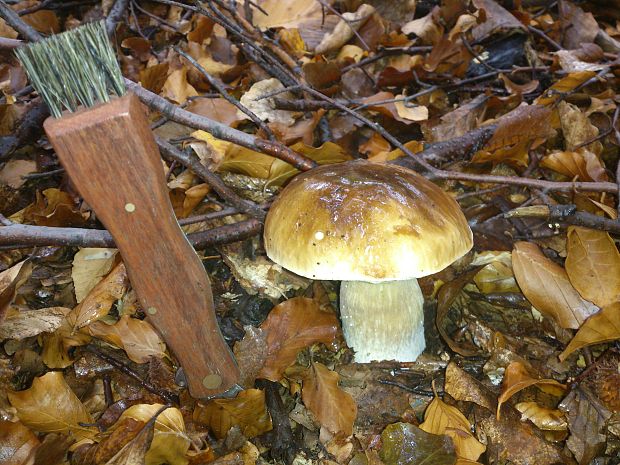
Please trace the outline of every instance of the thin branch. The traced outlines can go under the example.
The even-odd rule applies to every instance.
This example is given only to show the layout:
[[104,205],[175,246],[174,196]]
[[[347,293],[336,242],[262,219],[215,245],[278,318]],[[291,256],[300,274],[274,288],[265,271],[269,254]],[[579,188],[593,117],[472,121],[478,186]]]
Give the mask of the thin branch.
[[521,207],[510,211],[504,214],[504,218],[524,218],[528,217],[535,218],[540,218],[552,223],[556,222],[586,227],[588,228],[606,231],[613,234],[620,234],[620,221],[607,218],[586,212],[578,211],[575,205],[538,205],[526,207]]
[[111,37],[114,35],[117,25],[122,18],[129,4],[129,0],[116,0],[115,4],[111,9],[106,19],[106,31],[109,37]]
[[44,37],[40,34],[32,27],[23,21],[16,12],[9,7],[4,0],[0,0],[0,15],[7,23],[10,26],[23,36],[23,38],[31,42],[35,42],[40,40]]

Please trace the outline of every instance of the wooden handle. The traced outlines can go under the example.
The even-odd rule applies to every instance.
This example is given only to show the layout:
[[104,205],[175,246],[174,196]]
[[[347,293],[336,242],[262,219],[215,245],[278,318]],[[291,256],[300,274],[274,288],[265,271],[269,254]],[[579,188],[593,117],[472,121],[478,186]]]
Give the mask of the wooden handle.
[[108,103],[63,116],[59,119],[48,118],[44,124],[45,130],[61,161],[76,187],[114,238],[128,271],[129,278],[149,319],[158,330],[181,364],[187,376],[190,393],[195,397],[201,398],[220,393],[230,388],[239,380],[239,369],[218,328],[210,283],[202,264],[177,223],[167,192],[160,156],[143,109],[136,96],[129,94]]

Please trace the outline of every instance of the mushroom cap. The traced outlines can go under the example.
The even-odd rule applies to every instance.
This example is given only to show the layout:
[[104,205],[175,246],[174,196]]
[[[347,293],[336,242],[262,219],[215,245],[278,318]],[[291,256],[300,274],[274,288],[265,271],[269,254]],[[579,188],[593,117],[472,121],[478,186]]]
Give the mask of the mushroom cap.
[[265,248],[270,259],[296,274],[314,279],[376,282],[417,278],[438,272],[469,251],[473,244],[471,230],[457,202],[436,185],[414,172],[401,167],[358,160],[349,162],[321,166],[294,178],[280,194],[269,210],[264,229]]

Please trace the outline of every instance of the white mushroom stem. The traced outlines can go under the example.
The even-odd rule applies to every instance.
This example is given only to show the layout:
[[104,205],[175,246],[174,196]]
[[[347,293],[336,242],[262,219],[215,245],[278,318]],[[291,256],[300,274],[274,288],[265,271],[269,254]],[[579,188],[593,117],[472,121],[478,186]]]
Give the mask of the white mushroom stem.
[[376,284],[359,281],[343,281],[341,285],[340,303],[342,326],[347,343],[355,352],[355,362],[364,363],[373,361],[392,360],[407,362],[415,361],[425,348],[423,304],[423,296],[416,278],[411,280],[391,281]]

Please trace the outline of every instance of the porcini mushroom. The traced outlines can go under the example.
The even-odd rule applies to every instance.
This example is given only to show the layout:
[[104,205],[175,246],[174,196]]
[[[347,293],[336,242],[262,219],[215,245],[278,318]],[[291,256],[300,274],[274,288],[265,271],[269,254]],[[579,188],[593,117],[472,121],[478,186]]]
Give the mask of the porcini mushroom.
[[472,233],[465,218],[456,201],[437,186],[416,173],[401,167],[359,160],[322,166],[297,176],[280,194],[271,207],[265,223],[264,240],[267,254],[274,262],[299,275],[318,280],[341,280],[340,309],[344,335],[349,346],[355,350],[355,360],[362,363],[377,360],[415,361],[425,347],[423,319],[423,296],[416,279],[440,271],[470,250],[472,246]]

